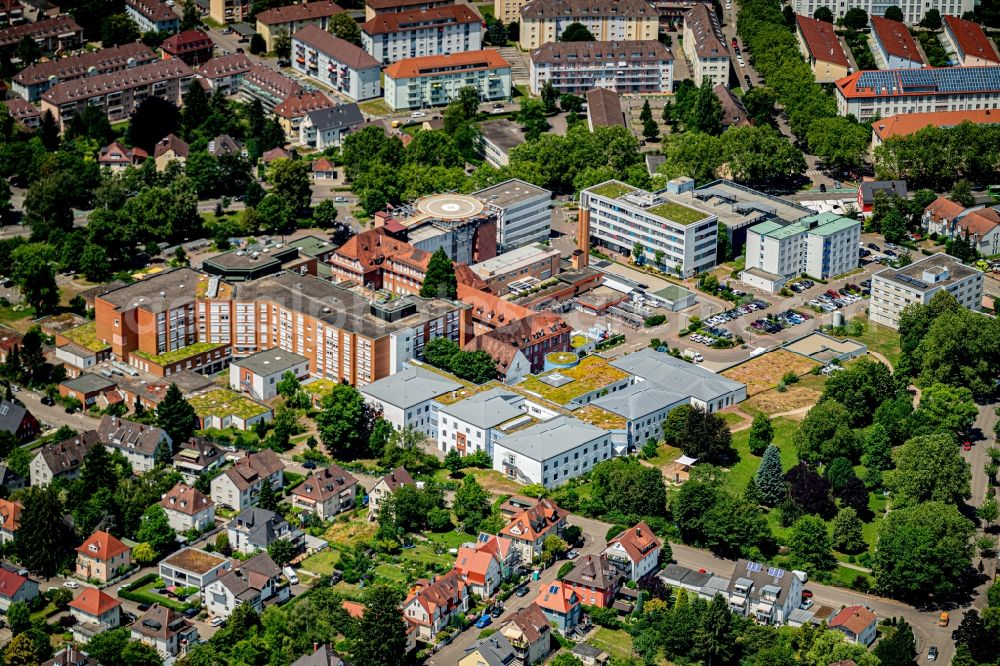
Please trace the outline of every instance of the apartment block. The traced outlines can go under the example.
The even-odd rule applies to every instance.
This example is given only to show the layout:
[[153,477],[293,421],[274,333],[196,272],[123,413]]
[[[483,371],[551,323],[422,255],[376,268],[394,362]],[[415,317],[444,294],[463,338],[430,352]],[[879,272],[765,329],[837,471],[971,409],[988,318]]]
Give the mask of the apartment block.
[[409,58],[482,50],[482,21],[466,4],[380,14],[362,24],[361,40],[363,49],[383,65]]
[[741,281],[772,293],[782,288],[789,278],[805,273],[815,278],[824,279],[845,273],[856,268],[859,262],[858,247],[860,242],[861,222],[828,212],[804,218],[794,223],[769,220],[748,229],[746,245],[746,268],[741,275]]
[[251,3],[250,0],[209,0],[209,16],[218,23],[222,24],[242,22],[245,18],[249,16]]
[[213,58],[200,67],[197,71],[198,76],[206,81],[213,90],[219,89],[225,95],[234,94],[240,90],[240,86],[244,76],[254,67],[253,63],[245,53],[235,53]]
[[284,32],[290,36],[307,26],[314,26],[326,32],[329,25],[329,19],[336,14],[341,13],[345,10],[329,0],[319,0],[317,1],[294,4],[273,8],[257,14],[256,19],[257,32],[261,35],[265,42],[268,51],[274,51],[274,36]]
[[960,66],[986,66],[1000,63],[1000,59],[995,46],[979,24],[953,16],[943,16],[943,26],[944,30],[941,39],[947,51],[951,54],[953,63]]
[[659,28],[659,16],[656,8],[644,0],[533,0],[523,5],[520,10],[520,45],[523,50],[533,50],[548,42],[556,42],[571,23],[582,23],[594,36],[597,41],[633,41],[656,40]]
[[494,0],[494,16],[499,20],[506,25],[520,21],[520,10],[524,7],[528,0]]
[[317,25],[308,25],[293,34],[292,43],[292,68],[354,101],[361,101],[378,97],[380,92],[380,65],[378,61],[362,49],[329,33]]
[[384,72],[384,98],[387,105],[394,111],[447,105],[463,87],[475,87],[481,101],[509,100],[511,96],[511,65],[496,51],[491,49],[436,56],[427,56],[402,60],[389,65]]
[[645,261],[653,261],[658,251],[663,252],[663,264],[685,277],[715,267],[718,215],[677,202],[679,198],[668,189],[655,192],[648,192],[617,181],[608,181],[582,191],[580,197],[580,238],[589,237],[592,244],[603,246],[624,254],[631,254],[636,243],[642,245]]
[[271,112],[286,99],[303,91],[303,87],[296,81],[262,64],[255,64],[239,78],[239,90],[242,97],[248,100],[259,100],[265,111]]
[[683,29],[683,45],[684,53],[691,67],[692,78],[696,86],[701,86],[703,81],[709,80],[712,87],[728,84],[730,71],[730,56],[726,46],[720,24],[715,14],[707,4],[697,4],[684,14]]
[[559,250],[536,243],[521,247],[470,267],[472,271],[486,282],[491,292],[501,296],[510,292],[509,285],[529,278],[542,283],[558,274],[561,254]]
[[870,19],[871,31],[871,43],[874,47],[874,54],[879,65],[885,69],[921,69],[925,64],[914,40],[904,23],[873,15]]
[[156,54],[140,41],[90,52],[85,52],[64,58],[35,63],[25,68],[13,77],[11,84],[12,91],[26,101],[35,102],[39,100],[42,93],[59,83],[77,80],[87,77],[111,73],[151,63],[157,59]]
[[593,425],[568,416],[559,416],[497,440],[494,444],[494,468],[512,480],[526,484],[541,484],[548,488],[555,488],[567,480],[588,472],[598,463],[615,456],[610,433]]
[[551,228],[552,192],[519,179],[512,179],[473,193],[472,196],[484,203],[487,209],[496,215],[497,237],[497,251],[503,254],[524,246],[548,240]]
[[180,26],[180,17],[165,0],[126,0],[125,7],[126,14],[135,22],[141,33],[152,32],[166,32],[170,33],[177,32]]
[[42,94],[41,99],[42,112],[50,111],[57,122],[63,127],[76,112],[87,106],[93,106],[102,110],[111,122],[128,118],[142,101],[150,97],[157,97],[179,106],[194,77],[194,72],[180,60],[173,59],[168,61],[161,61],[116,72],[59,83]]
[[809,64],[818,83],[831,83],[850,74],[850,64],[832,24],[805,16],[796,16],[796,35],[800,50]]
[[864,123],[876,117],[887,117],[891,115],[951,111],[964,111],[1000,108],[1000,66],[885,70],[857,72],[836,82],[835,89],[838,114],[843,115],[852,114]]
[[37,43],[43,53],[50,53],[80,48],[84,43],[83,30],[70,16],[57,16],[57,17],[40,20],[34,23],[24,23],[0,30],[0,52],[12,56],[17,46],[24,37],[29,37]]
[[886,269],[873,275],[869,316],[872,322],[898,329],[901,311],[910,304],[927,304],[938,291],[945,290],[952,294],[962,306],[971,310],[980,310],[983,294],[984,274],[976,268],[964,265],[958,259],[939,253],[922,259],[900,269]]
[[365,0],[365,10],[364,21],[370,20],[376,16],[388,13],[392,13],[423,9],[430,9],[447,6],[455,4],[453,0]]
[[2,102],[10,115],[14,121],[26,129],[33,130],[40,126],[41,118],[41,113],[37,107],[21,98],[12,98]]
[[643,41],[579,42],[549,42],[530,53],[530,82],[532,93],[539,96],[545,82],[551,82],[557,92],[581,95],[594,88],[605,88],[620,93],[670,93],[673,89],[673,56],[665,46],[656,40]]
[[974,111],[956,111],[901,114],[881,118],[872,125],[873,134],[872,147],[876,147],[888,139],[895,136],[909,136],[926,127],[932,126],[945,128],[957,126],[965,122],[981,125],[1000,123],[1000,114],[993,113],[988,109]]
[[899,8],[903,14],[903,22],[909,25],[914,25],[921,21],[929,9],[937,9],[942,16],[949,15],[960,16],[967,12],[971,12],[976,4],[975,0],[854,0],[850,2],[832,2],[828,0],[792,0],[792,6],[796,14],[812,16],[818,7],[828,7],[833,13],[835,19],[844,17],[848,9],[857,8],[865,10],[869,16],[884,16],[887,9],[894,6]]

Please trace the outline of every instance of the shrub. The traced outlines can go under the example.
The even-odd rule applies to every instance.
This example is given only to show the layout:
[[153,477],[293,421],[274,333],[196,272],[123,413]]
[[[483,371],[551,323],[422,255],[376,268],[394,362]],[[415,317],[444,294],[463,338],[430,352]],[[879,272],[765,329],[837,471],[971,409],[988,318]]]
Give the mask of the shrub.
[[796,384],[799,380],[799,376],[793,371],[789,369],[782,377],[782,381],[787,385]]
[[656,314],[646,318],[645,317],[644,324],[647,327],[653,327],[661,324],[666,321],[666,316],[662,314]]

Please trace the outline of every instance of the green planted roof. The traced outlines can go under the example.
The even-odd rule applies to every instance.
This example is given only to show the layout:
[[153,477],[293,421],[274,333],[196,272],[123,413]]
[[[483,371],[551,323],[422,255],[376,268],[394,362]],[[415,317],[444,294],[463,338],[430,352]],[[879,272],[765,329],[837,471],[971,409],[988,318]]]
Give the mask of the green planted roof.
[[152,354],[138,350],[131,352],[158,365],[163,366],[175,363],[196,355],[202,353],[224,346],[218,343],[198,342],[172,351],[156,354]]
[[608,181],[608,182],[589,188],[588,191],[599,196],[610,198],[618,198],[622,196],[636,191],[636,188],[617,181]]
[[667,201],[646,209],[650,213],[657,216],[685,226],[699,222],[707,218],[708,214],[678,203]]
[[251,418],[265,412],[270,411],[267,407],[228,389],[217,389],[204,394],[193,397],[188,400],[197,415],[202,418],[210,416],[220,418],[232,415],[243,420]]

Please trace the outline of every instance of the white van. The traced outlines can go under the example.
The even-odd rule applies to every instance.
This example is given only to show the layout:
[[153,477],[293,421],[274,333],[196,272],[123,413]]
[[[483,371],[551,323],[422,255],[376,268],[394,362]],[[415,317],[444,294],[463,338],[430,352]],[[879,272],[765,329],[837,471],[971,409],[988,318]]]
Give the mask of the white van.
[[688,349],[683,351],[683,356],[688,359],[696,363],[703,362],[704,358],[700,352]]
[[282,570],[283,574],[289,582],[290,584],[295,585],[299,583],[299,581],[295,572],[290,566],[285,566]]

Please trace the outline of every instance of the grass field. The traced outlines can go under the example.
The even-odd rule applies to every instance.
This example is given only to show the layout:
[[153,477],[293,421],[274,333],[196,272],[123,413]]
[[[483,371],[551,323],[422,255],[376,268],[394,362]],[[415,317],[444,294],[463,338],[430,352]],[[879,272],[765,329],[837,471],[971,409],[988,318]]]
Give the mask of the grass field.
[[[733,433],[733,444],[737,451],[740,459],[730,470],[726,477],[725,486],[734,495],[741,496],[749,480],[756,472],[760,464],[760,457],[752,455],[749,450],[749,429]],[[780,449],[783,467],[786,471],[796,464],[798,460],[792,439],[798,427],[798,422],[787,418],[780,417],[772,421],[774,429],[774,438],[773,443]]]
[[681,455],[680,449],[672,446],[668,446],[662,443],[658,446],[656,456],[646,460],[649,464],[656,467],[661,467],[671,463]]
[[792,371],[799,376],[804,375],[820,363],[795,353],[782,350],[777,350],[756,357],[723,372],[724,376],[747,385],[747,396],[752,396],[775,387],[785,373]]
[[898,332],[885,326],[869,323],[867,319],[863,317],[852,319],[852,322],[861,322],[864,326],[864,332],[859,336],[850,336],[856,340],[868,346],[869,349],[878,352],[887,358],[894,368],[898,366],[901,354],[900,347],[900,337]]
[[627,660],[633,657],[632,641],[632,637],[623,630],[613,630],[603,627],[598,627],[594,635],[585,642],[606,652],[614,659],[620,659]]

